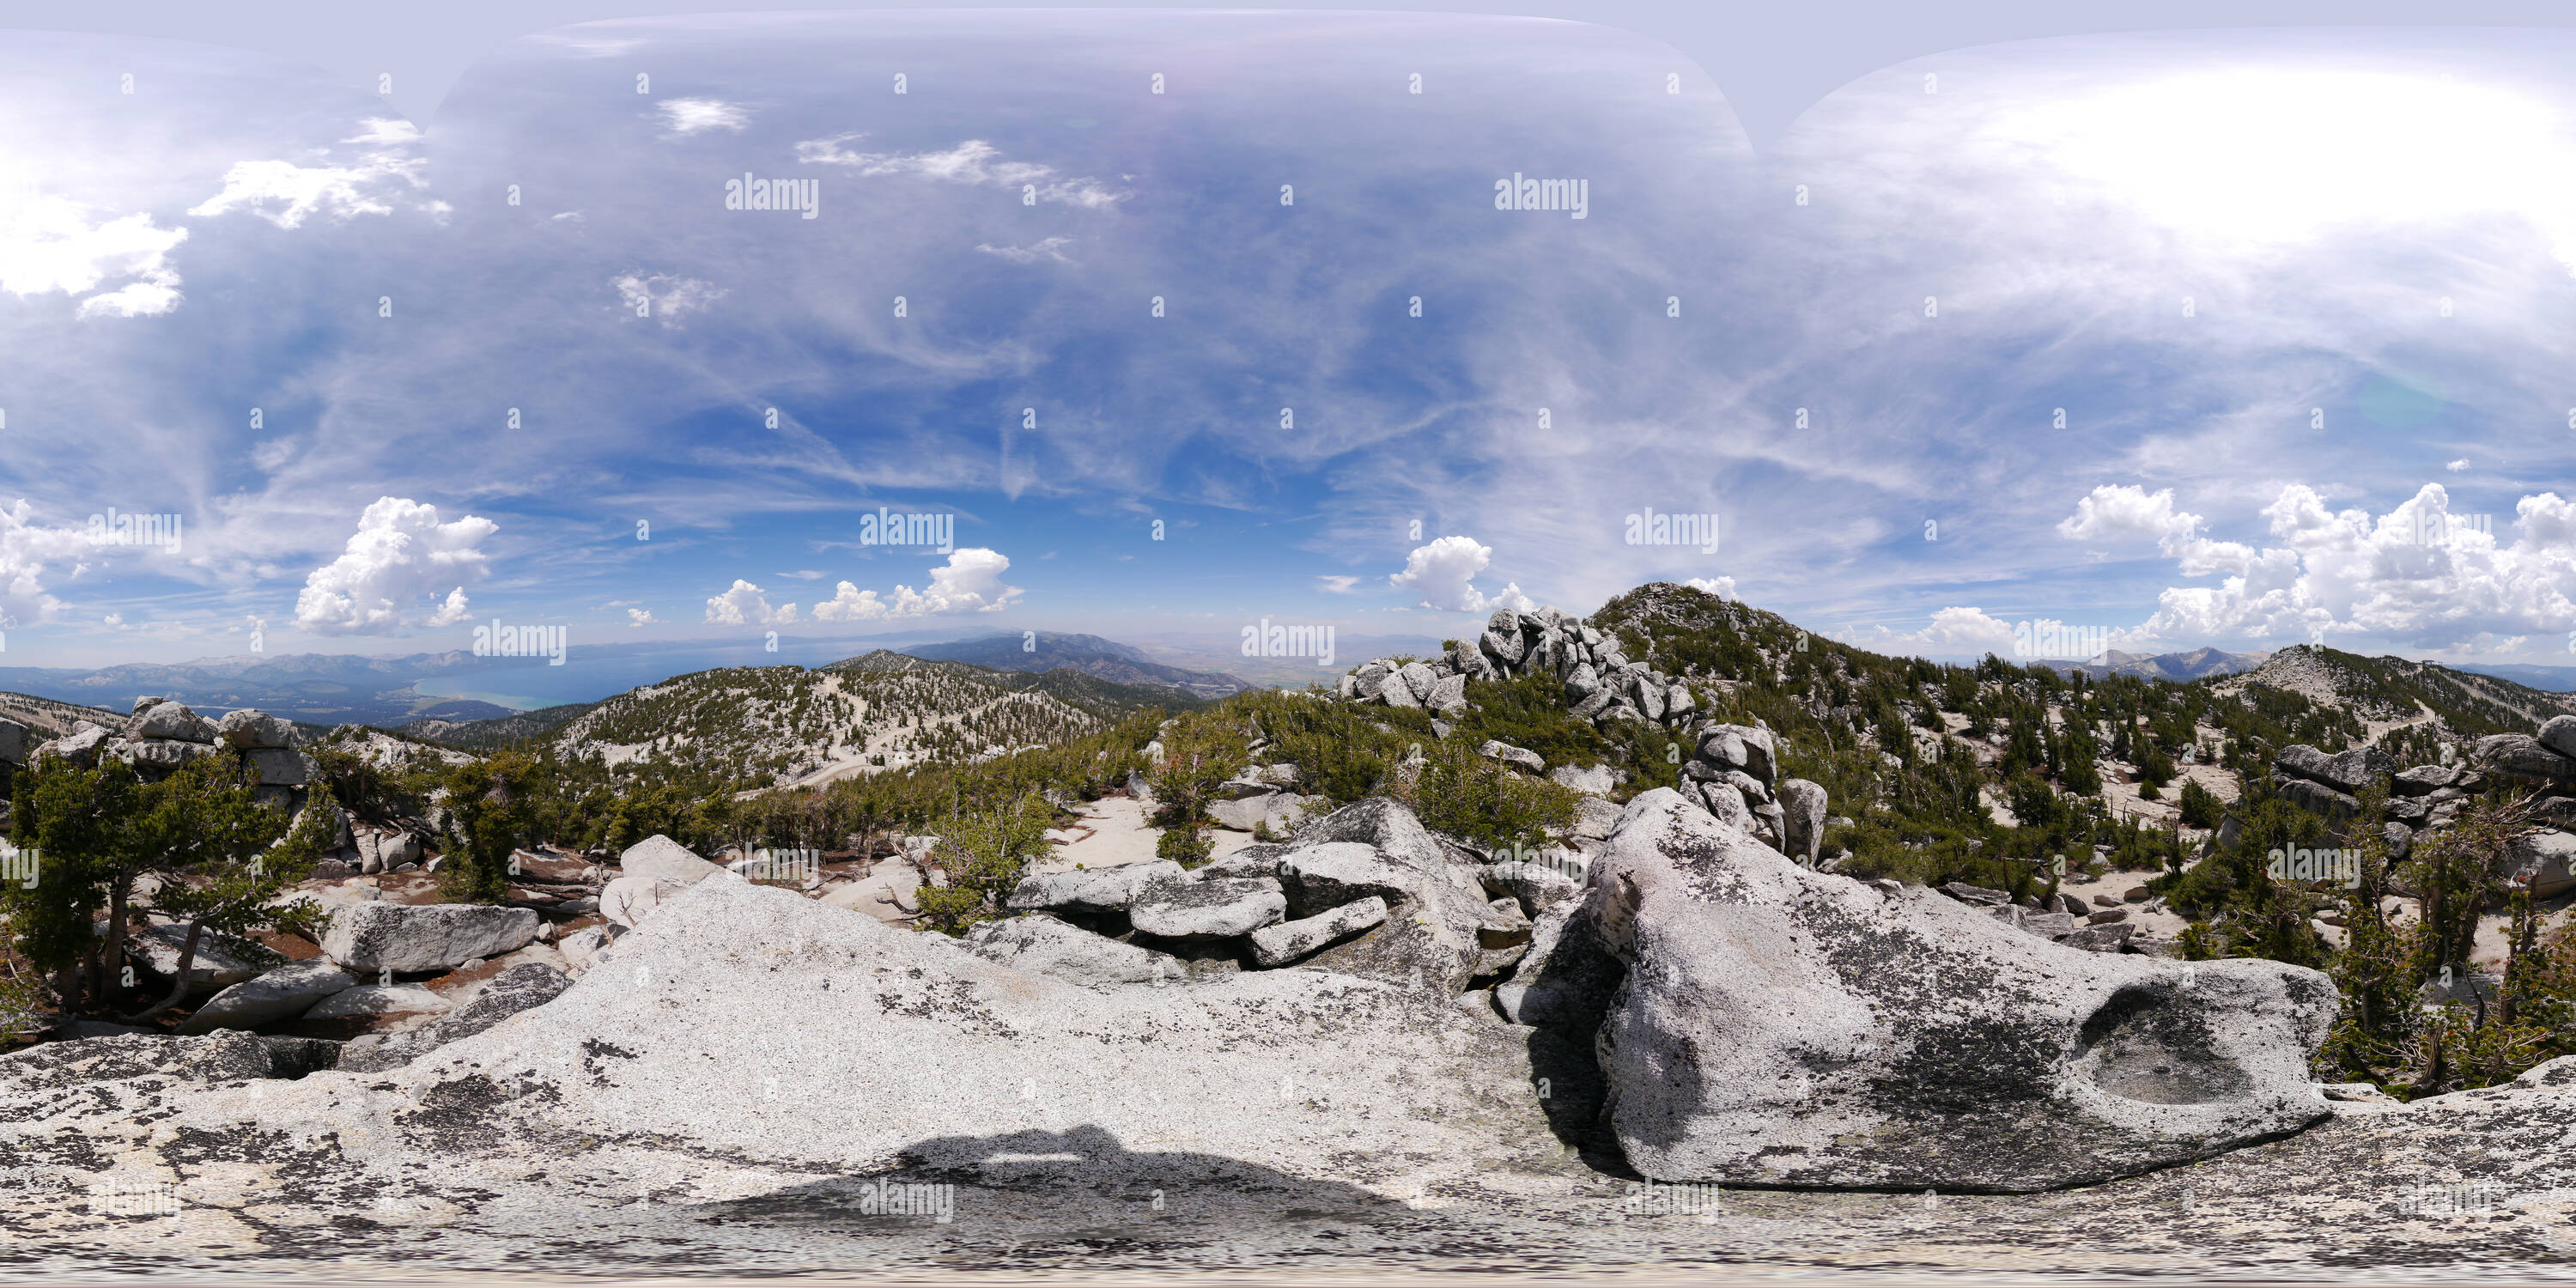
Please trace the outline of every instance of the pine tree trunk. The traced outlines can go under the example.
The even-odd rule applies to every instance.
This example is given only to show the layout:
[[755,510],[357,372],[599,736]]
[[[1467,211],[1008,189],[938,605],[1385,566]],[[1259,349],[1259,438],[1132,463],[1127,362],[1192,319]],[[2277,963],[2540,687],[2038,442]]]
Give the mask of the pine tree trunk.
[[159,1003],[136,1015],[124,1018],[121,1022],[131,1024],[149,1023],[179,1005],[186,997],[188,990],[188,978],[193,966],[203,928],[202,919],[190,922],[175,973],[175,979],[170,993]]

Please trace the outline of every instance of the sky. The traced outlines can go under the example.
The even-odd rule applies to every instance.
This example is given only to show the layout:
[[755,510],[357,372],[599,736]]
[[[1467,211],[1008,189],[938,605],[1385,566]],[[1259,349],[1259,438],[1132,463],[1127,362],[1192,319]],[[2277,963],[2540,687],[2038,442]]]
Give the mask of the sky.
[[[2323,643],[2455,660],[2576,662],[2576,103],[2564,34],[2500,31],[2255,32],[2094,37],[1959,50],[1865,76],[1814,106],[1771,154],[1756,155],[1706,75],[1653,41],[1585,24],[1444,15],[1089,13],[736,15],[589,24],[515,41],[472,69],[430,122],[403,121],[364,86],[221,48],[34,32],[0,42],[0,590],[7,664],[77,666],[264,652],[408,653],[472,648],[498,626],[558,626],[584,644],[947,636],[1044,629],[1223,644],[1265,619],[1377,636],[1457,637],[1497,607],[1592,608],[1641,581],[1689,581],[1873,648],[1957,658],[2013,650],[2015,623],[2068,623],[2128,651]],[[1498,208],[1497,180],[1580,180],[1581,210]],[[728,208],[728,189],[786,193],[780,208]]]

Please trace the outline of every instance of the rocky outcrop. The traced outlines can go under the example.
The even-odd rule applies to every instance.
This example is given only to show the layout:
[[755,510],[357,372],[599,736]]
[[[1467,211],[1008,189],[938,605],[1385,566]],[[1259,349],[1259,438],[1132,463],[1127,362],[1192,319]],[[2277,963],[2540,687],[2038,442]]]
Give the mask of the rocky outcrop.
[[354,1073],[372,1073],[397,1068],[438,1049],[483,1032],[520,1013],[546,1005],[571,987],[571,981],[561,972],[540,963],[522,963],[492,978],[464,1005],[416,1028],[380,1038],[352,1041],[342,1052],[338,1069]]
[[334,907],[320,946],[329,959],[363,976],[387,970],[400,974],[452,970],[467,961],[492,958],[522,948],[533,940],[541,918],[531,909],[459,904],[405,905],[381,902],[362,902]]
[[630,847],[622,853],[619,862],[620,873],[623,877],[691,884],[724,871],[722,867],[703,858],[666,835],[657,834]]
[[1381,925],[1388,915],[1385,898],[1373,895],[1310,917],[1275,924],[1252,932],[1247,942],[1255,961],[1266,968],[1291,964],[1339,941]]
[[2312,746],[2295,744],[2284,748],[2275,758],[2276,770],[2324,785],[2338,792],[2357,794],[2379,778],[2393,775],[2398,769],[2397,761],[2374,746],[2356,747],[2329,757]]
[[2329,1113],[2305,1069],[2337,1007],[2333,986],[2318,972],[2250,958],[2193,964],[2070,950],[2016,932],[1936,894],[1812,873],[1659,788],[1632,801],[1581,910],[1626,973],[1597,1039],[1613,1128],[1636,1169],[1657,1179],[1801,1186],[1933,1187],[2012,1191],[2080,1185],[2195,1159],[2318,1121]]
[[[227,1030],[207,1035],[173,1037],[154,1034],[135,1034],[48,1043],[0,1056],[0,1100],[58,1089],[133,1079],[154,1079],[166,1084],[221,1084],[300,1076],[317,1061],[310,1049],[291,1041],[269,1040],[245,1032]],[[0,1142],[0,1158],[14,1153]]]
[[2532,735],[2501,734],[2480,738],[2474,745],[2473,758],[2488,772],[2515,782],[2548,787],[2576,787],[2576,756],[2559,752]]
[[1085,870],[1081,869],[1025,876],[1005,899],[1005,907],[1015,911],[1039,910],[1070,915],[1122,913],[1128,908],[1140,883],[1183,876],[1184,871],[1178,864],[1164,860]]
[[1435,988],[1450,997],[1464,991],[1477,972],[1483,951],[1478,933],[1492,913],[1472,863],[1457,862],[1400,803],[1372,797],[1308,824],[1278,859],[1278,870],[1293,916],[1308,917],[1372,896],[1386,899],[1390,915],[1379,927],[1306,960],[1306,966]]
[[1498,610],[1474,644],[1461,642],[1433,661],[1397,664],[1393,659],[1373,660],[1344,676],[1338,692],[1343,699],[1431,709],[1449,715],[1465,710],[1466,681],[1543,675],[1562,686],[1573,715],[1596,723],[1620,717],[1678,729],[1690,723],[1696,702],[1685,684],[1622,655],[1620,642],[1559,609],[1544,607],[1525,612]]
[[1089,987],[1175,982],[1189,977],[1188,965],[1179,958],[1099,935],[1044,913],[986,921],[971,927],[959,941],[969,950],[988,961],[1019,971],[1041,974]]
[[209,999],[178,1027],[182,1035],[204,1034],[219,1029],[249,1029],[300,1016],[320,1002],[359,984],[358,978],[328,959],[316,959],[276,969],[226,988]]
[[1288,903],[1279,879],[1270,877],[1215,877],[1186,873],[1176,876],[1161,876],[1138,884],[1127,912],[1136,931],[1167,939],[1208,940],[1240,937],[1285,919]]

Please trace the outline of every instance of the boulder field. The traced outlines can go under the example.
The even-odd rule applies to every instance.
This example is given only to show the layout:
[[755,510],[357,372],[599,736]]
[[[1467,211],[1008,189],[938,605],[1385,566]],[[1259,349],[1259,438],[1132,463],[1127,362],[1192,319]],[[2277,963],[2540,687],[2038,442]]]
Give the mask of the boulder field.
[[[2403,1105],[2330,1103],[2304,1070],[2335,1004],[2321,975],[2271,962],[2188,963],[2067,948],[1942,895],[1813,871],[1697,799],[1657,789],[1628,804],[1581,886],[1519,874],[1531,897],[1479,899],[1512,877],[1375,800],[1194,873],[1058,874],[1013,900],[1034,910],[957,940],[900,929],[793,892],[711,874],[676,888],[574,979],[523,967],[409,1041],[330,1068],[300,1041],[235,1032],[59,1042],[0,1058],[0,1153],[26,1182],[0,1189],[22,1266],[73,1270],[111,1254],[207,1268],[246,1254],[326,1265],[568,1272],[664,1268],[1355,1267],[1378,1257],[1511,1256],[1519,1266],[1640,1264],[1722,1255],[1785,1264],[2171,1269],[2295,1263],[2435,1239],[2455,1258],[2530,1263],[2569,1227],[2563,1121],[2576,1106],[2576,1060],[2544,1066],[2513,1086]],[[2440,1226],[2426,1188],[2469,1185],[2510,1205],[2526,1239]],[[169,1187],[176,1215],[140,1216],[63,1196],[126,1183]],[[1143,902],[1216,937],[1154,936],[1118,924]],[[2234,1244],[2205,1246],[2218,1211]]]

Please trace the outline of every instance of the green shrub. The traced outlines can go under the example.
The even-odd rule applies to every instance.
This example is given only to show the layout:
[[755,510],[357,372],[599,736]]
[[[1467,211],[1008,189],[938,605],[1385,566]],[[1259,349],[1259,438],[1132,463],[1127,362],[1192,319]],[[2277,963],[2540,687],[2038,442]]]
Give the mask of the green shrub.
[[2181,792],[2179,804],[2181,822],[2187,826],[2204,829],[2217,828],[2223,820],[2225,807],[2219,797],[2194,779],[2185,778]]
[[1422,764],[1410,774],[1399,774],[1391,795],[1412,810],[1428,829],[1486,848],[1526,847],[1539,849],[1550,843],[1547,829],[1568,827],[1573,822],[1577,793],[1553,782],[1533,778],[1477,753],[1462,735],[1427,746]]
[[1185,869],[1193,869],[1207,862],[1212,855],[1213,845],[1202,828],[1195,824],[1180,824],[1164,828],[1157,839],[1156,858],[1176,862]]

